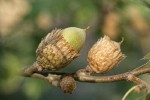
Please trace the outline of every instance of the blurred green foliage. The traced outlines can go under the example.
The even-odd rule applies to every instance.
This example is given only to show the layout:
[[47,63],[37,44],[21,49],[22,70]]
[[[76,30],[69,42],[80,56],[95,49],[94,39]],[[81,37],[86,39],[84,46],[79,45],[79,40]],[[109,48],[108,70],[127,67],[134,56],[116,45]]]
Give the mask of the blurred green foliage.
[[[94,42],[104,34],[108,35],[113,39],[117,41],[121,41],[121,37],[125,37],[125,40],[121,47],[123,51],[128,57],[112,72],[109,74],[114,74],[124,72],[135,68],[140,65],[145,63],[147,61],[139,61],[142,57],[144,55],[150,51],[150,10],[144,3],[139,0],[73,0],[1,0],[0,3],[0,69],[0,100],[11,100],[9,99],[17,100],[46,100],[53,99],[76,100],[74,99],[83,100],[83,99],[90,100],[95,100],[99,99],[104,100],[120,100],[124,93],[134,84],[126,82],[100,84],[82,83],[78,83],[77,90],[72,94],[65,94],[58,88],[53,88],[49,83],[42,80],[31,78],[25,78],[20,76],[19,70],[31,64],[35,61],[36,57],[35,52],[38,45],[42,38],[49,32],[56,27],[59,28],[71,27],[72,26],[84,28],[88,26],[92,26],[87,34],[87,38],[86,43],[81,53],[80,57],[62,71],[75,71],[84,67],[87,63],[86,59],[88,51]],[[132,95],[131,98],[136,98],[137,95]]]

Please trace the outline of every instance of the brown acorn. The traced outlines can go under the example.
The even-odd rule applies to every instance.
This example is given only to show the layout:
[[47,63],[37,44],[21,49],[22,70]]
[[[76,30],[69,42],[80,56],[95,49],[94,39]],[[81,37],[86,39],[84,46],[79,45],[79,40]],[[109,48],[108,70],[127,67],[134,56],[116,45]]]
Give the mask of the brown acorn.
[[123,41],[123,40],[120,42],[119,43],[112,40],[107,36],[105,34],[105,36],[96,42],[93,46],[88,53],[88,59],[87,59],[89,63],[91,69],[96,73],[106,73],[110,71],[116,67],[120,62],[121,61],[125,58],[125,56],[121,51],[120,46]]
[[79,55],[79,52],[83,45],[85,41],[85,29],[82,29],[74,27],[70,27],[62,30],[60,29],[55,29],[44,38],[39,45],[36,51],[37,57],[38,70],[52,70],[50,71],[58,70],[65,67],[68,64]]
[[65,93],[70,93],[70,94],[75,90],[76,86],[76,81],[74,80],[75,79],[70,76],[67,76],[63,78],[60,83],[60,87],[63,91]]

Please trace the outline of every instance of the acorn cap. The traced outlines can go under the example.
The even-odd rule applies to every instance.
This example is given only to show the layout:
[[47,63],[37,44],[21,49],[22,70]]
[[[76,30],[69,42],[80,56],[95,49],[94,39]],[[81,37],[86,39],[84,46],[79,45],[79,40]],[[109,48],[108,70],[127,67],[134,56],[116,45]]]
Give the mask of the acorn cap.
[[[78,29],[71,28],[70,33],[69,32],[69,30],[65,31],[60,29],[56,29],[54,30],[45,37],[41,42],[38,47],[36,51],[37,57],[37,62],[40,67],[37,69],[44,70],[58,70],[65,67],[68,64],[79,55],[79,51],[85,40],[85,37],[83,36],[83,41],[82,39],[81,44],[76,42],[75,42],[75,46],[72,41],[74,41],[78,38],[80,39],[82,38],[80,37],[84,34],[85,36],[85,31],[84,33],[81,31],[82,32],[77,32],[82,29],[76,28]],[[67,37],[67,33],[70,37],[72,39],[65,38]],[[75,36],[75,32],[78,35],[76,36]],[[74,35],[71,35],[69,34],[73,34]],[[76,45],[77,43],[79,46]],[[82,34],[81,36],[79,34]],[[74,36],[76,37],[74,38],[73,36]]]
[[106,73],[110,71],[117,66],[120,62],[121,61],[125,58],[125,56],[121,51],[120,46],[123,41],[123,40],[120,42],[119,43],[111,40],[108,36],[105,35],[105,36],[96,42],[93,46],[88,53],[88,59],[87,59],[92,70],[96,73]]

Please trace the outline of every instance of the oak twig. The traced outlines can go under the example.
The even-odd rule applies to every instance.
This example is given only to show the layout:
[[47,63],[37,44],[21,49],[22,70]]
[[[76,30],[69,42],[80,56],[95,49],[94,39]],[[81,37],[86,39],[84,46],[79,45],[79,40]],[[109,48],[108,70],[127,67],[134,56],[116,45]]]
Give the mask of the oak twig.
[[76,81],[83,82],[98,83],[102,83],[115,82],[123,80],[132,81],[132,82],[141,83],[141,81],[139,81],[136,77],[143,74],[150,73],[150,66],[146,66],[135,70],[133,70],[123,73],[115,75],[105,76],[93,76],[91,71],[90,71],[87,66],[85,69],[81,69],[74,73],[70,73],[54,72],[39,72],[33,67],[35,66],[33,63],[33,66],[30,66],[24,70],[23,76],[28,77],[33,77],[41,79],[46,80],[52,84],[52,85],[57,86],[58,86],[58,82],[65,76],[72,76]]

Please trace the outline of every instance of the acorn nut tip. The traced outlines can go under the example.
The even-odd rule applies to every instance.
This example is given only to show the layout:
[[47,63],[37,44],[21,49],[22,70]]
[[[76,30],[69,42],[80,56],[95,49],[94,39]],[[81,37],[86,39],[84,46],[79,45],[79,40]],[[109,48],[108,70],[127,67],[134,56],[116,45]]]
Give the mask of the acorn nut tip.
[[86,32],[84,29],[82,29],[74,27],[70,27],[62,30],[62,34],[64,38],[70,45],[74,50],[79,51],[80,51],[85,41],[86,35],[85,31]]

